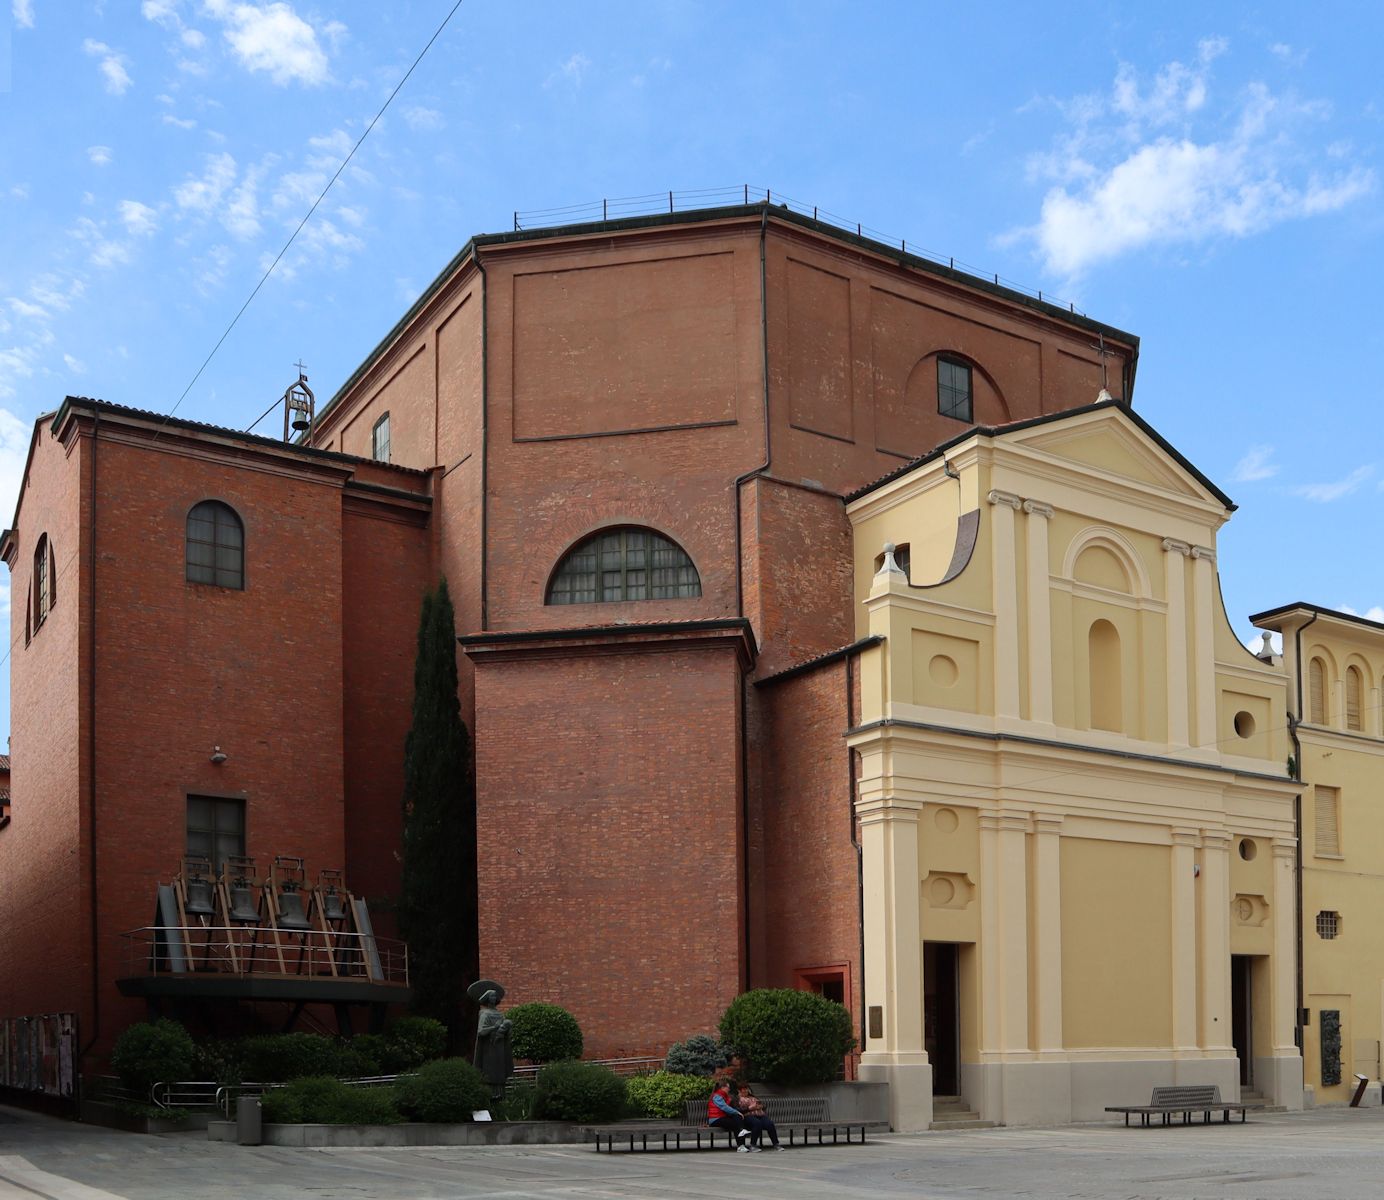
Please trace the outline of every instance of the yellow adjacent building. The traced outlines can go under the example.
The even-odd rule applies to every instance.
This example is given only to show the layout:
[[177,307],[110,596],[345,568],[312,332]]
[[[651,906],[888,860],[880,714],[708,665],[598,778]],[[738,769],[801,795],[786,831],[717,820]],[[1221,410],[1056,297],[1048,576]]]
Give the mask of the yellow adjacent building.
[[1384,771],[1384,720],[1379,683],[1384,676],[1384,624],[1309,604],[1293,604],[1253,616],[1255,625],[1283,635],[1282,664],[1289,680],[1288,703],[1301,769],[1302,1040],[1307,1091],[1316,1104],[1348,1102],[1358,1074],[1379,1080],[1384,980],[1384,817],[1379,805],[1381,776]]
[[859,635],[882,637],[860,660],[861,720],[848,736],[861,761],[857,806],[863,861],[867,1037],[860,1075],[890,1081],[895,1129],[927,1129],[935,1096],[959,1096],[985,1119],[1010,1124],[1096,1119],[1106,1105],[1144,1103],[1153,1084],[1214,1082],[1228,1099],[1250,1090],[1291,1109],[1302,1106],[1302,1061],[1296,1044],[1295,783],[1289,773],[1288,680],[1280,664],[1259,660],[1237,641],[1222,610],[1215,563],[1216,534],[1233,509],[1231,501],[1131,410],[1111,401],[996,429],[975,428],[851,498]]

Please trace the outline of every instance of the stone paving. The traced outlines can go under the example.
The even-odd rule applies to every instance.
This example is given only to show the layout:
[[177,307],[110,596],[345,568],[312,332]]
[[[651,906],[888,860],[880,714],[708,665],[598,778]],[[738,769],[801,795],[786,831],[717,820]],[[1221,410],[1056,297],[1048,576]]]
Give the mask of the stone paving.
[[1260,1116],[1246,1124],[1137,1129],[1116,1124],[881,1136],[868,1144],[750,1155],[723,1152],[597,1155],[589,1146],[322,1150],[247,1148],[207,1142],[202,1135],[146,1137],[57,1121],[12,1109],[0,1109],[0,1200],[283,1200],[300,1197],[349,1200],[428,1200],[488,1198],[623,1197],[711,1198],[798,1197],[820,1200],[902,1196],[941,1200],[993,1197],[1219,1200],[1357,1200],[1384,1192],[1384,1108]]

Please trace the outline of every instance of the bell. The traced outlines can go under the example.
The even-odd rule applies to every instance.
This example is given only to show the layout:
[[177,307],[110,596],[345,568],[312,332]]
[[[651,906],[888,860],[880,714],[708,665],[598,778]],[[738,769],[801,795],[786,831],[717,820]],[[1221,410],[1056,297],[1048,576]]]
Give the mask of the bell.
[[215,914],[211,882],[203,878],[193,878],[187,881],[186,904],[185,912],[190,916],[210,916]]
[[307,931],[312,928],[307,919],[302,895],[295,891],[284,891],[280,896],[278,919],[279,928],[292,931]]
[[305,413],[299,412],[293,419],[290,426],[296,431],[300,432],[309,430],[311,427],[311,422],[309,418]]
[[259,924],[259,913],[253,888],[241,884],[231,887],[231,905],[230,920],[237,922]]
[[323,917],[330,922],[345,920],[345,912],[341,896],[333,887],[327,890],[323,896]]

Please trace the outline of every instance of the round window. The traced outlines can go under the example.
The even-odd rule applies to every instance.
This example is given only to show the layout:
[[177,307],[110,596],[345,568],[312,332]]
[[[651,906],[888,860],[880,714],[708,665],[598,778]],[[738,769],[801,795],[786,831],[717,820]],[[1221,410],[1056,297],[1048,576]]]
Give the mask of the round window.
[[1236,713],[1234,720],[1234,728],[1237,735],[1244,740],[1254,735],[1256,727],[1254,719],[1251,713],[1242,710]]
[[1246,861],[1253,861],[1257,855],[1257,843],[1252,839],[1248,838],[1244,838],[1239,841],[1238,847],[1238,851],[1241,858]]

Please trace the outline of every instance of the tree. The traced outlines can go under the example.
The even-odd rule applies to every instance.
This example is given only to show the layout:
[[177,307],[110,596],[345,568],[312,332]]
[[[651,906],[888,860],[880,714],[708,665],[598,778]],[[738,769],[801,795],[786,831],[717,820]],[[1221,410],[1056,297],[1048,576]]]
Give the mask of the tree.
[[408,944],[414,1012],[444,1021],[456,1040],[462,1032],[464,987],[477,972],[476,833],[473,766],[470,736],[460,717],[454,615],[445,577],[436,589],[425,594],[420,619],[412,723],[406,739],[402,875],[398,914],[400,931]]

